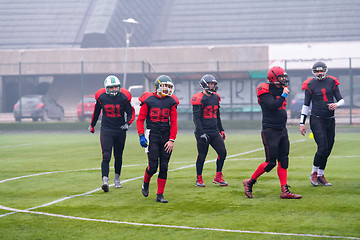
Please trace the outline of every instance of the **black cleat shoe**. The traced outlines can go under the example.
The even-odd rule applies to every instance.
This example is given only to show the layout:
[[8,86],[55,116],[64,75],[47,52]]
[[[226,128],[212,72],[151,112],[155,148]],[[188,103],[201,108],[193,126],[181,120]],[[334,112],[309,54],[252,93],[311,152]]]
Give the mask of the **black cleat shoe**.
[[144,197],[148,197],[149,193],[149,183],[147,183],[143,182],[142,189],[142,193]]
[[165,198],[164,200],[163,194],[157,194],[157,196],[156,201],[162,203],[168,203],[168,202]]
[[245,194],[248,198],[253,198],[252,192],[252,188],[256,181],[257,180],[247,179],[243,181],[244,190]]

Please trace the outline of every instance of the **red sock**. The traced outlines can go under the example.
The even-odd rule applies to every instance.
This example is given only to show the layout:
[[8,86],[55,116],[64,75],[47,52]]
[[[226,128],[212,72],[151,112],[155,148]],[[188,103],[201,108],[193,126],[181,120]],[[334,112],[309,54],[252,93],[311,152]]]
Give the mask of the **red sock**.
[[266,162],[262,162],[264,163],[260,164],[256,170],[251,177],[251,178],[255,180],[265,172],[265,167],[266,167],[268,163]]
[[157,194],[163,194],[164,192],[164,190],[166,183],[167,180],[165,179],[158,178],[157,181],[158,190],[157,188]]
[[147,172],[147,170],[149,167],[145,170],[144,178],[144,182],[146,183],[149,183],[151,179],[152,175],[149,175]]
[[278,166],[277,169],[278,176],[280,181],[281,186],[286,185],[287,185],[287,169],[285,169],[280,166]]

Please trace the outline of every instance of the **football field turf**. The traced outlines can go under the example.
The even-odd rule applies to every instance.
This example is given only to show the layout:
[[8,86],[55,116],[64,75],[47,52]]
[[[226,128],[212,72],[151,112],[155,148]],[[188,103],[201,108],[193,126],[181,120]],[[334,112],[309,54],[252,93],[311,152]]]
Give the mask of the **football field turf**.
[[228,156],[223,169],[224,179],[229,183],[229,187],[220,187],[212,183],[216,167],[214,150],[210,148],[203,174],[205,188],[194,187],[196,178],[195,163],[197,154],[194,136],[190,133],[178,135],[169,167],[168,179],[164,195],[170,203],[164,204],[155,202],[157,174],[151,180],[149,197],[144,198],[141,193],[142,178],[147,164],[147,159],[134,131],[129,132],[125,148],[121,179],[123,188],[115,189],[113,185],[113,158],[110,164],[110,192],[104,193],[101,189],[101,154],[98,131],[94,135],[82,133],[57,133],[49,132],[2,134],[0,140],[0,239],[217,239],[360,239],[360,132],[337,132],[335,145],[328,162],[325,175],[333,187],[313,187],[310,183],[309,177],[316,145],[313,139],[301,136],[297,131],[290,131],[290,165],[288,171],[288,183],[292,192],[303,195],[301,200],[280,200],[280,184],[275,169],[261,176],[253,189],[254,199],[247,199],[244,194],[242,183],[244,179],[249,178],[258,165],[264,161],[264,152],[259,131],[228,131],[226,142]]

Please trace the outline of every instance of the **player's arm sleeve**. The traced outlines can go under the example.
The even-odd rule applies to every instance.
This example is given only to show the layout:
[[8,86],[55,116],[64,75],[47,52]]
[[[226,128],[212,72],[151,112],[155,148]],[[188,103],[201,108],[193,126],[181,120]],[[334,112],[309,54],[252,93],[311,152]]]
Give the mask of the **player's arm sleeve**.
[[273,96],[269,93],[267,93],[260,95],[259,98],[271,111],[275,111],[276,110],[280,108],[278,107],[281,107],[285,99],[284,97],[279,97],[278,99],[274,100]]
[[92,116],[90,125],[93,127],[95,127],[96,124],[98,120],[101,110],[101,105],[99,101],[97,99],[96,101],[96,105],[95,103],[94,110]]
[[193,119],[195,126],[196,129],[195,132],[199,132],[202,133],[204,132],[202,126],[201,122],[202,114],[202,106],[200,105],[193,105]]
[[131,125],[133,122],[135,118],[135,110],[133,106],[131,105],[130,101],[127,101],[125,104],[125,110],[127,117],[126,121]]
[[335,87],[334,95],[337,102],[336,104],[338,107],[344,105],[345,103],[345,102],[340,92],[340,90],[337,84]]
[[222,124],[220,113],[220,106],[218,109],[217,118],[218,129],[221,131],[219,132],[224,131]]
[[172,107],[170,113],[170,135],[169,140],[171,141],[175,141],[177,134],[178,129],[177,122],[177,105],[176,105]]
[[148,107],[147,104],[143,103],[141,106],[138,117],[136,122],[138,134],[144,134],[144,123],[147,116],[148,111]]
[[310,91],[306,89],[305,92],[304,104],[303,104],[301,112],[300,121],[300,125],[304,125],[307,117],[310,110],[310,104],[312,96]]

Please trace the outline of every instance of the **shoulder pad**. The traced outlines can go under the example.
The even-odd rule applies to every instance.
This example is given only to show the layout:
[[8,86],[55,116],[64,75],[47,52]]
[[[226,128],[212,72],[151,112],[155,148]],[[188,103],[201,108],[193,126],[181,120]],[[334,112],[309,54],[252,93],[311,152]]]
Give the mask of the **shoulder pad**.
[[335,86],[339,85],[340,84],[337,78],[333,76],[329,75],[327,76],[335,81]]
[[302,85],[302,90],[306,90],[308,87],[308,83],[315,78],[310,78],[306,80],[305,80]]
[[213,94],[217,95],[219,98],[219,104],[221,102],[221,98],[219,94],[215,92]]
[[172,94],[171,96],[175,101],[177,106],[179,103],[179,101],[176,95]]
[[127,97],[130,102],[132,98],[132,97],[130,92],[126,89],[125,88],[121,88],[120,91],[122,93]]
[[192,96],[191,100],[191,104],[194,105],[204,105],[201,103],[202,97],[203,99],[204,94],[200,92],[201,93],[197,93]]
[[269,84],[267,83],[260,83],[262,84],[258,85],[257,90],[257,96],[259,96],[266,93],[269,93]]
[[145,93],[141,94],[142,95],[138,98],[140,102],[144,103],[147,98],[154,95],[154,93],[150,92],[143,92]]
[[105,88],[102,88],[98,90],[95,94],[95,99],[98,100],[99,96],[104,93],[106,93],[106,92]]

